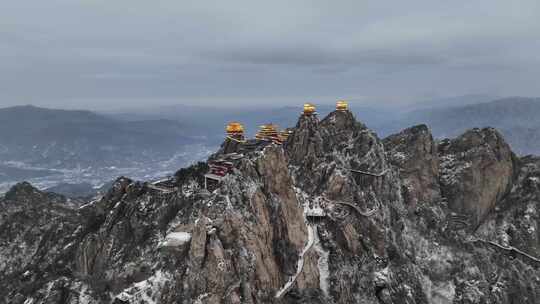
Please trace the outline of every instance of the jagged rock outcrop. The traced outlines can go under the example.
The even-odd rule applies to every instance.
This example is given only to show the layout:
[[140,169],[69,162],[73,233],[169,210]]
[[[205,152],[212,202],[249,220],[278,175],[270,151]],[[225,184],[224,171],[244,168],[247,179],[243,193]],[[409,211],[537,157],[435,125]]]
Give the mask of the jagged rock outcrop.
[[67,199],[59,195],[39,191],[27,183],[21,183],[14,186],[0,201],[0,280],[2,287],[0,291],[0,301],[4,303],[24,303],[28,297],[24,293],[12,292],[18,290],[29,292],[35,292],[48,286],[51,291],[43,303],[58,303],[63,297],[64,280],[60,277],[71,275],[76,248],[86,231],[85,220],[80,213],[66,205]]
[[244,153],[213,191],[204,190],[204,174],[209,167],[203,162],[177,172],[173,180],[158,185],[119,178],[105,195],[81,207],[70,206],[63,197],[42,192],[25,183],[14,187],[0,202],[0,303],[165,303],[225,303],[371,303],[375,304],[406,303],[538,303],[540,298],[539,225],[540,161],[533,157],[517,159],[499,134],[492,129],[472,130],[457,138],[436,144],[427,126],[415,126],[382,140],[347,111],[335,111],[320,121],[316,115],[302,116],[284,146],[267,142],[227,143],[210,159],[226,158],[229,152]]
[[238,152],[240,149],[242,145],[242,141],[233,139],[231,138],[226,138],[223,143],[220,149],[220,153],[226,153],[224,154]]
[[[537,303],[538,294],[530,284],[537,285],[538,272],[533,270],[537,262],[526,257],[521,257],[519,261],[513,260],[516,256],[510,251],[497,246],[497,242],[491,243],[487,240],[497,240],[493,235],[487,236],[480,232],[476,234],[463,233],[466,228],[472,232],[482,220],[482,214],[489,214],[495,205],[503,204],[502,200],[510,189],[514,177],[513,172],[518,164],[515,157],[500,135],[494,129],[470,130],[455,140],[445,140],[438,146],[440,162],[438,170],[440,174],[441,201],[437,201],[437,194],[431,204],[422,204],[403,217],[402,242],[399,246],[405,256],[411,258],[417,267],[411,268],[421,276],[421,287],[428,303],[511,303],[513,295],[523,292],[518,298],[524,303]],[[399,157],[405,147],[418,151],[415,146],[433,146],[430,142],[431,134],[424,126],[417,126],[385,139],[385,143],[391,163],[401,168],[410,168],[411,163],[424,161],[423,165],[432,168],[436,157],[433,152],[427,156],[423,153],[408,152],[412,157]],[[413,191],[422,191],[423,187],[418,183],[409,183],[409,179],[418,180],[420,176],[401,170],[403,183],[411,185]],[[480,230],[496,231],[488,220]],[[457,208],[456,201],[471,207]],[[418,131],[422,136],[421,145],[413,144],[419,140]],[[528,272],[531,276],[522,276],[518,272]],[[492,176],[493,172],[497,172],[502,175]],[[436,180],[432,180],[432,185],[437,185]],[[479,202],[477,198],[483,198],[484,202]],[[426,172],[437,172],[432,169]],[[473,215],[472,219],[466,215]]]
[[465,214],[470,216],[470,223],[475,228],[495,206],[511,189],[516,168],[515,161],[516,157],[502,137],[496,130],[489,128],[484,129],[474,129],[467,132],[455,139],[442,141],[439,146],[439,151],[441,163],[440,173],[440,183],[443,196],[448,200],[449,207],[456,212]]
[[375,134],[364,125],[356,121],[351,112],[334,111],[320,122],[317,116],[301,116],[293,134],[289,138],[285,148],[290,159],[290,163],[295,180],[305,192],[320,194],[334,198],[352,197],[359,195],[358,191],[353,190],[354,184],[359,183],[361,178],[353,174],[351,169],[362,170],[378,174],[386,170],[386,162],[383,145]]
[[[316,202],[322,202],[330,215],[318,224],[319,236],[322,240],[323,248],[328,253],[329,274],[326,278],[329,282],[321,301],[337,303],[353,303],[359,301],[377,303],[380,291],[389,286],[375,286],[371,274],[391,267],[388,250],[399,236],[399,231],[392,232],[394,216],[404,211],[404,206],[401,202],[398,171],[388,167],[382,142],[374,133],[361,123],[356,121],[349,111],[335,111],[319,122],[314,117],[302,118],[287,143],[286,149],[291,157],[291,170],[307,206]],[[322,141],[322,145],[310,150],[304,148],[310,134]],[[419,279],[400,271],[403,279],[419,286]],[[366,217],[356,210],[378,209],[372,216]],[[422,297],[420,293],[412,292],[406,297],[411,300]],[[403,296],[389,293],[388,299],[397,299]],[[349,204],[344,206],[341,202]]]
[[528,156],[520,160],[521,166],[512,190],[487,218],[486,220],[479,228],[478,234],[483,236],[486,239],[494,240],[503,245],[519,248],[533,256],[540,257],[540,207],[538,203],[540,200],[540,160],[538,157]]
[[397,134],[388,137],[384,139],[384,144],[389,162],[399,169],[402,180],[402,193],[404,201],[413,211],[418,203],[432,203],[440,200],[439,173],[439,161],[437,147],[435,142],[431,133],[426,125],[419,125],[404,130]]
[[290,160],[290,163],[294,165],[301,165],[306,168],[310,169],[314,169],[322,156],[322,150],[323,140],[319,130],[319,118],[315,115],[302,115],[299,119],[293,133],[289,137],[286,144],[287,149],[286,150]]

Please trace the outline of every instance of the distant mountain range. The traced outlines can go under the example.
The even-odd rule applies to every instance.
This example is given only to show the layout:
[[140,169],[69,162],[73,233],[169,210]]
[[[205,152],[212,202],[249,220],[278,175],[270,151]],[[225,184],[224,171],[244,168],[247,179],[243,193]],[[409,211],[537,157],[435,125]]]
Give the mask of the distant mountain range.
[[19,106],[0,109],[0,191],[17,181],[30,180],[39,186],[48,187],[61,183],[90,183],[96,186],[109,181],[120,175],[127,175],[140,178],[151,178],[156,174],[169,174],[181,167],[206,156],[205,151],[209,150],[204,146],[209,139],[193,134],[181,121],[164,119],[124,121],[89,111],[72,111],[41,108],[33,106]]
[[471,94],[467,95],[457,96],[442,98],[431,99],[418,102],[414,103],[406,108],[407,111],[413,111],[427,109],[436,109],[452,107],[458,107],[481,103],[489,102],[501,98],[493,95]]
[[185,145],[202,141],[186,133],[183,124],[177,121],[169,120],[121,121],[88,111],[72,111],[48,109],[31,106],[19,106],[8,108],[0,109],[0,158],[20,161],[34,165],[63,168],[69,168],[79,166],[99,165],[124,166],[148,157],[154,158],[167,155]]
[[516,153],[521,154],[540,154],[540,98],[511,97],[488,102],[462,106],[419,110],[403,113],[395,121],[387,121],[381,125],[383,133],[393,133],[405,127],[417,124],[424,123],[431,127],[434,136],[439,138],[454,137],[471,128],[493,127],[501,131]]

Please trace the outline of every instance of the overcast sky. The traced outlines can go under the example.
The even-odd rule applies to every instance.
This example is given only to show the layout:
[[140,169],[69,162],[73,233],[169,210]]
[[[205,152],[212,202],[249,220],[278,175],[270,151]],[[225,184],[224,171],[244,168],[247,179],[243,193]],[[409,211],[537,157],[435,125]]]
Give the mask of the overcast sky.
[[248,103],[267,104],[297,104],[305,101],[328,102],[341,97],[364,102],[404,103],[465,94],[540,96],[540,1],[536,0],[443,0],[407,1],[355,0],[325,1],[313,0],[231,1],[135,0],[0,0],[0,106],[23,104],[60,107],[100,109],[157,104],[174,104],[239,105]]

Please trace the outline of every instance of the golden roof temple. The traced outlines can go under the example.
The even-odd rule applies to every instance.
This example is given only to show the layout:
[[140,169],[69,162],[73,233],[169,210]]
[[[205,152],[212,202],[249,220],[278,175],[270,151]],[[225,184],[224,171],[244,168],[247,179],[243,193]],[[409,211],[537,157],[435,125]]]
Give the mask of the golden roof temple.
[[[245,128],[240,122],[232,121],[227,124],[225,128],[227,139],[248,145],[257,145],[262,143],[259,141],[272,142],[278,144],[282,144],[287,141],[290,136],[294,131],[294,129],[288,128],[283,130],[279,130],[278,126],[272,123],[261,125],[259,130],[255,136],[256,141],[249,141],[245,136]],[[315,105],[311,103],[304,103],[303,108],[303,116],[310,116],[317,114]],[[348,103],[346,100],[338,100],[336,103],[336,111],[342,111],[344,112],[349,110]]]
[[242,124],[238,122],[231,122],[226,126],[226,130],[227,136],[234,138],[239,139],[244,137],[244,128]]
[[336,110],[339,111],[348,111],[348,102],[344,100],[338,100],[336,104]]
[[303,107],[303,114],[307,116],[311,116],[310,115],[316,114],[316,108],[314,104],[310,103],[305,103]]
[[280,135],[277,130],[277,126],[273,124],[266,124],[261,126],[255,137],[256,139],[261,140],[272,141],[277,143],[281,143],[281,140]]

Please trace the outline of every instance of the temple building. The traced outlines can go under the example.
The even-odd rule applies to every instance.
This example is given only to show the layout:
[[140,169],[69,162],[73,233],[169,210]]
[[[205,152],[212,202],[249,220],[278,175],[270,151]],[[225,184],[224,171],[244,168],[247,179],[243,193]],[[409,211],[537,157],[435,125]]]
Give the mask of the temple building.
[[205,189],[211,190],[216,187],[227,174],[231,171],[233,167],[233,162],[226,160],[216,160],[208,163],[209,167],[209,172],[204,175],[205,179]]
[[347,101],[343,100],[338,100],[336,104],[336,110],[339,111],[348,111],[348,105]]
[[303,107],[303,115],[308,116],[310,116],[316,114],[316,109],[315,105],[314,105],[310,103],[305,103]]
[[259,140],[270,141],[279,144],[283,143],[282,142],[282,140],[278,131],[277,130],[277,126],[273,124],[266,124],[261,126],[259,131],[256,135],[255,138]]
[[226,127],[226,131],[227,137],[238,141],[242,141],[245,139],[244,134],[244,128],[242,124],[238,122],[230,122]]

